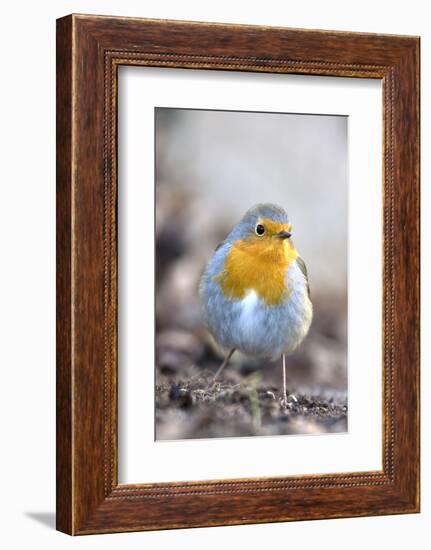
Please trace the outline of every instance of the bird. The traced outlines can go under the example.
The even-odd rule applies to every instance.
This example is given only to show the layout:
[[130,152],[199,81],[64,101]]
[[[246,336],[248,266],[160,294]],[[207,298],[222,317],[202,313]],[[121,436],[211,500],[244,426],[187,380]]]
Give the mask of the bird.
[[313,313],[307,269],[304,261],[297,252],[292,239],[292,226],[284,209],[274,204],[265,203],[256,205],[249,209],[221,243],[216,247],[203,272],[199,284],[199,296],[204,324],[218,345],[224,351],[225,356],[212,381],[213,385],[227,365],[234,352],[238,350],[248,356],[274,361],[282,359],[283,395],[281,403],[287,407],[286,355],[292,353],[306,337],[312,322]]

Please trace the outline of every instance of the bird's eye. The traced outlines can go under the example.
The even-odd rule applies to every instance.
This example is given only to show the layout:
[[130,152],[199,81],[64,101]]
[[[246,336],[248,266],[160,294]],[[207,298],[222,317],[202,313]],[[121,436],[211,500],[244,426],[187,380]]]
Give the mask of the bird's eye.
[[261,224],[257,224],[255,228],[255,231],[258,236],[262,236],[264,234],[265,230],[264,226]]

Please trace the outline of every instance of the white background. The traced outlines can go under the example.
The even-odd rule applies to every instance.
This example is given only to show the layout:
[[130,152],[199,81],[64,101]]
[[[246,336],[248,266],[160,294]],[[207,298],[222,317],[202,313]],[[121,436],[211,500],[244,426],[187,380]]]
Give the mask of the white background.
[[[431,151],[430,95],[431,32],[426,1],[369,1],[348,4],[344,1],[307,1],[291,3],[267,0],[264,4],[223,0],[213,3],[185,0],[178,2],[164,0],[141,2],[131,0],[24,2],[5,3],[2,14],[2,73],[0,126],[2,133],[0,222],[1,226],[1,283],[0,287],[2,392],[0,400],[2,433],[0,518],[2,527],[1,541],[4,548],[25,547],[51,549],[70,547],[89,548],[171,548],[182,544],[191,549],[241,546],[258,549],[265,545],[359,549],[380,544],[393,549],[421,547],[431,521],[430,438],[430,339],[424,337],[422,381],[425,397],[422,409],[423,440],[422,515],[351,519],[162,532],[96,536],[74,539],[54,531],[54,418],[55,404],[54,301],[55,199],[55,18],[71,12],[96,13],[345,30],[413,34],[422,35],[422,151]],[[422,239],[424,252],[431,249],[431,184],[428,158],[423,154],[422,181]],[[422,323],[424,334],[430,334],[430,294],[431,266],[429,252],[423,257],[423,290]]]
[[[134,67],[120,68],[119,79],[119,437],[119,481],[126,483],[196,480],[375,470],[382,469],[381,454],[381,326],[382,204],[381,181],[382,91],[380,81],[278,75],[240,74]],[[348,178],[349,304],[348,349],[349,400],[348,433],[317,436],[228,438],[187,441],[154,442],[154,349],[147,344],[154,336],[154,313],[152,308],[141,308],[149,299],[148,289],[154,288],[154,264],[150,266],[148,258],[153,258],[154,198],[153,193],[154,165],[143,161],[143,147],[154,147],[154,105],[190,108],[236,109],[279,112],[286,108],[292,112],[348,115]],[[367,263],[363,261],[363,242],[367,242]],[[367,395],[367,407],[363,407],[363,395]],[[363,299],[363,288],[367,288],[367,300]],[[363,212],[367,212],[367,223],[364,224]],[[150,236],[143,244],[142,235]]]

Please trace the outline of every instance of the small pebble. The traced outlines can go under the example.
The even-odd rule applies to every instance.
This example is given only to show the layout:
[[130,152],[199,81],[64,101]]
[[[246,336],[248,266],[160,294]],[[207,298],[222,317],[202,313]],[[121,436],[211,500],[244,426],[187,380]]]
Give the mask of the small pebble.
[[178,407],[185,409],[190,407],[194,405],[195,399],[189,389],[183,388],[176,384],[172,384],[169,393],[169,398],[176,403]]
[[271,391],[266,391],[265,396],[266,397],[270,398],[275,400],[275,394]]

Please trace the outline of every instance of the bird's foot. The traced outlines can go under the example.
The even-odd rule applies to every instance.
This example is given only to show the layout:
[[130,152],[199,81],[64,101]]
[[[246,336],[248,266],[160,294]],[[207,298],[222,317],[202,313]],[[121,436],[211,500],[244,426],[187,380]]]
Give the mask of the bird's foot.
[[295,403],[299,403],[297,398],[294,394],[290,394],[286,393],[280,399],[280,405],[286,410],[292,408],[292,407]]

